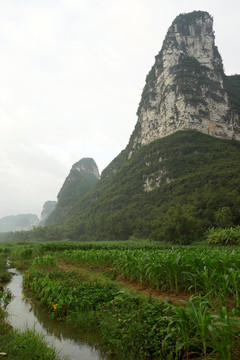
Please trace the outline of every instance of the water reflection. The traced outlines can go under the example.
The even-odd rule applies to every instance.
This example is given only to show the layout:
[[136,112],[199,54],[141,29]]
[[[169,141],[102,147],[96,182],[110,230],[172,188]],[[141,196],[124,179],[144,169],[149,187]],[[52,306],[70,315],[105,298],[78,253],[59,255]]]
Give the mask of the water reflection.
[[9,316],[9,321],[12,326],[21,330],[28,328],[35,328],[36,331],[45,335],[48,343],[53,344],[58,351],[60,351],[60,355],[65,358],[66,356],[70,360],[103,360],[98,351],[84,342],[79,340],[79,335],[77,331],[67,324],[55,320],[50,317],[46,309],[43,308],[36,303],[32,306],[30,302],[32,301],[23,290],[22,285],[22,274],[14,268],[9,271],[14,273],[11,281],[7,287],[12,293],[14,297],[7,307],[7,309]]

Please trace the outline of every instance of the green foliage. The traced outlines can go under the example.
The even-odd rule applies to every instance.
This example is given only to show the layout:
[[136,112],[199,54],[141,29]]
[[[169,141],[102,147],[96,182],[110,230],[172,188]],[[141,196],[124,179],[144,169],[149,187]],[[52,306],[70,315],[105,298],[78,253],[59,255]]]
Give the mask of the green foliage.
[[19,258],[26,259],[31,259],[33,255],[33,251],[32,247],[27,247],[21,250],[19,256],[21,257]]
[[33,291],[36,296],[41,299],[41,303],[47,306],[53,317],[63,319],[67,316],[74,316],[76,311],[87,311],[94,310],[98,304],[114,298],[119,291],[116,287],[106,284],[96,283],[92,283],[78,275],[76,271],[61,272],[53,271],[47,275],[42,271],[33,268],[25,274],[24,283],[25,287]]
[[40,257],[36,257],[33,262],[33,267],[38,267],[43,268],[48,270],[52,269],[56,267],[56,263],[55,259],[53,255],[48,254]]
[[[218,102],[223,102],[223,94],[222,90],[219,86],[209,75],[209,68],[200,64],[200,62],[194,57],[187,56],[180,59],[178,65],[174,69],[176,72],[176,84],[179,91],[185,95],[186,102],[192,105],[196,105],[200,103],[205,105],[207,104],[202,92],[202,88],[208,87],[208,91],[207,96],[213,99]],[[222,93],[222,96],[218,95]]]
[[[233,225],[240,224],[240,166],[239,162],[240,152],[240,142],[218,139],[191,130],[181,131],[153,142],[143,147],[127,159],[128,148],[120,155],[120,159],[116,158],[103,173],[102,177],[90,193],[83,197],[80,203],[74,204],[69,213],[70,219],[63,225],[69,228],[73,225],[76,230],[74,237],[77,240],[118,240],[127,239],[132,236],[149,238],[156,221],[163,223],[168,221],[167,210],[172,206],[179,205],[183,208],[194,207],[194,212],[190,214],[195,220],[193,224],[193,230],[200,238],[206,229],[215,225],[215,215],[219,208],[230,207]],[[161,177],[159,185],[149,192],[144,191],[144,178],[157,176],[162,171],[166,174]],[[71,237],[70,231],[67,237]]]
[[0,253],[0,284],[3,283],[7,282],[11,279],[11,275],[10,274],[7,270],[6,262],[6,258],[3,253]]
[[240,243],[240,226],[235,226],[237,227],[225,228],[226,229],[220,228],[213,228],[209,229],[206,233],[206,238],[209,244],[214,245],[239,245]]
[[90,174],[76,170],[72,169],[70,175],[70,179],[66,179],[66,180],[61,189],[58,195],[58,206],[61,205],[62,207],[70,205],[75,201],[82,197],[84,195],[97,183],[98,179],[92,174]]
[[228,207],[223,207],[219,209],[218,209],[216,213],[215,214],[215,222],[218,228],[219,227],[225,228],[227,227],[231,227],[233,224],[233,219],[231,209]]
[[150,103],[150,100],[153,100],[155,97],[155,93],[153,92],[154,84],[155,86],[156,77],[155,70],[156,72],[155,66],[152,66],[152,67],[150,71],[146,77],[146,82],[143,91],[142,90],[141,100],[138,107],[137,114],[139,117],[142,106],[143,107],[145,108],[149,107]]
[[56,360],[60,358],[57,355],[55,350],[48,347],[44,340],[44,336],[39,334],[33,330],[28,329],[20,333],[19,331],[13,330],[8,326],[0,319],[1,330],[0,333],[0,345],[1,351],[7,354],[7,359],[16,360],[34,360],[38,359],[45,360]]
[[[138,121],[127,148],[119,154],[103,172],[101,180],[96,184],[96,178],[73,169],[59,193],[59,203],[55,212],[48,221],[48,224],[58,223],[59,227],[49,227],[44,230],[34,230],[29,236],[29,240],[59,240],[66,239],[86,241],[93,240],[120,240],[135,236],[187,244],[201,237],[207,228],[214,226],[224,226],[238,225],[240,221],[239,207],[240,203],[240,171],[239,158],[240,148],[239,143],[217,139],[192,131],[179,132],[163,139],[157,140],[139,149],[135,147],[135,153],[129,158],[129,152],[132,148],[132,142],[141,125]],[[211,70],[192,56],[183,56],[172,70],[176,76],[176,82],[173,86],[185,96],[186,102],[192,105],[201,104],[206,105],[206,97],[221,103],[225,94],[219,83],[214,81]],[[190,36],[190,25],[194,27],[195,35],[200,36],[202,32],[198,19],[204,19],[210,15],[200,10],[187,14],[181,14],[174,21],[168,32],[165,43],[173,41],[176,28],[184,36]],[[156,96],[154,89],[158,73],[162,70],[161,51],[147,76],[138,110],[139,116],[141,108],[149,109]],[[240,75],[224,76],[224,85],[234,110],[240,114]],[[218,69],[214,69],[221,75],[224,75],[220,56],[216,46],[213,47],[214,55]],[[16,234],[16,237],[25,239],[28,234]],[[148,180],[152,187],[149,192],[145,186]],[[211,21],[206,31],[212,35]],[[206,108],[203,115],[211,117]],[[184,211],[191,206],[195,211]],[[177,210],[172,210],[177,205]]]
[[167,212],[166,216],[163,222],[159,221],[153,225],[153,231],[149,236],[154,240],[160,240],[177,244],[188,245],[196,239],[197,235],[197,226],[198,220],[196,216],[196,212],[194,208],[178,205],[175,207],[171,206]]
[[77,163],[73,165],[73,166],[69,174],[61,188],[58,195],[58,202],[55,210],[49,217],[46,222],[46,225],[51,225],[56,222],[61,224],[61,219],[63,215],[67,219],[69,207],[70,208],[74,202],[75,203],[79,202],[84,195],[89,192],[93,186],[98,182],[98,178],[92,172],[96,165],[93,159],[84,158]]
[[[167,327],[169,320],[164,313],[167,309],[166,304],[156,304],[144,301],[138,297],[132,297],[123,291],[119,295],[114,298],[114,300],[103,305],[97,313],[99,320],[99,329],[102,335],[101,340],[102,344],[111,355],[115,355],[119,359],[134,358],[145,359],[158,359],[167,358],[171,359],[174,355],[171,354],[171,349],[162,349],[161,342],[165,339]],[[111,319],[109,319],[109,312],[111,315]]]
[[228,94],[229,98],[230,101],[234,111],[237,112],[238,115],[240,115],[240,75],[235,74],[237,75],[226,76],[225,74],[224,79],[224,87],[226,90]]
[[94,248],[87,250],[67,250],[59,252],[56,256],[64,261],[73,263],[79,265],[99,266],[112,269],[114,274],[129,280],[130,281],[138,281],[144,285],[165,291],[176,292],[183,291],[187,292],[191,290],[198,294],[207,294],[218,298],[224,305],[228,305],[228,300],[231,295],[238,304],[239,300],[238,289],[240,285],[240,277],[239,273],[240,265],[240,250],[212,248],[190,246],[186,248],[180,247],[169,248],[169,247],[142,249],[100,249]]
[[[142,359],[154,357],[155,358],[161,358],[162,354],[168,352],[162,351],[159,340],[164,338],[168,322],[163,316],[163,311],[166,307],[165,303],[156,305],[144,301],[139,297],[133,297],[121,290],[115,285],[106,283],[87,280],[75,271],[63,272],[53,272],[46,277],[43,272],[31,269],[26,275],[24,282],[25,286],[33,291],[36,297],[41,298],[41,302],[47,307],[53,316],[73,324],[80,330],[88,333],[97,332],[100,337],[100,344],[102,349],[109,354],[115,355],[118,359],[122,359],[130,354],[130,357]],[[160,327],[165,323],[165,328]]]
[[[38,334],[33,330],[27,329],[26,331],[20,332],[11,328],[5,320],[5,314],[0,306],[0,352],[6,354],[6,359],[17,360],[34,360],[38,359],[45,360],[55,360],[59,359],[54,349],[49,348],[47,344],[46,344],[42,335]],[[8,273],[6,271],[6,257],[3,256],[5,251],[1,251],[0,256],[0,277],[2,277],[0,281],[6,281],[10,280],[10,274]],[[2,290],[4,291],[0,291],[0,304],[1,306],[1,302],[6,306],[11,299],[12,293],[7,289]],[[5,273],[9,274],[9,278],[3,278],[2,274],[7,274]],[[27,252],[24,254],[27,255]]]
[[173,23],[171,27],[173,27],[173,25],[177,25],[178,31],[184,36],[190,36],[190,34],[189,29],[190,25],[194,25],[196,35],[201,35],[202,31],[201,27],[202,26],[198,25],[197,19],[202,19],[204,22],[206,15],[208,16],[210,15],[206,12],[200,11],[192,11],[194,12],[179,14],[181,15],[177,16]]
[[0,305],[4,305],[5,308],[8,305],[12,298],[12,292],[7,288],[8,289],[4,289],[4,291],[0,291]]
[[[36,227],[32,230],[26,231],[19,231],[10,233],[6,233],[0,234],[0,240],[7,241],[11,241],[15,242],[16,241],[22,244],[24,244],[39,241],[49,241],[64,240],[67,238],[68,232],[69,231],[68,227],[64,228],[62,226],[58,225],[48,225],[50,226],[40,227]],[[74,227],[72,227],[71,230],[71,237],[75,240],[74,236],[76,229],[74,231]],[[30,259],[31,256],[30,251],[28,255]],[[23,253],[23,257],[25,257]]]
[[196,353],[201,352],[206,360],[209,358],[209,351],[212,354],[218,354],[220,359],[230,360],[233,359],[234,344],[238,343],[240,321],[235,315],[234,313],[228,313],[226,307],[218,308],[212,303],[201,297],[191,297],[188,302],[184,301],[182,306],[174,308],[173,320],[169,325],[169,337],[175,336],[177,337],[176,346],[176,353],[180,356],[183,350],[188,359],[193,350]]
[[[240,283],[239,269],[240,265],[239,249],[182,247],[169,248],[158,250],[101,249],[69,250],[59,247],[59,251],[54,250],[51,256],[66,262],[78,265],[67,271],[57,269],[47,272],[42,268],[33,267],[25,273],[24,282],[25,287],[33,292],[48,309],[52,316],[72,324],[80,331],[89,334],[98,334],[98,340],[101,350],[105,353],[119,360],[136,358],[144,360],[151,359],[177,359],[190,358],[193,354],[197,358],[217,358],[229,360],[233,358],[233,354],[239,356],[238,346],[239,334],[239,300],[237,294]],[[109,280],[91,275],[77,268],[80,264],[92,268],[100,265],[115,270],[126,279],[137,280],[148,286],[154,286],[153,281],[158,281],[158,288],[174,291],[180,291],[185,288],[194,289],[198,292],[208,292],[206,296],[193,296],[182,305],[174,306],[151,298],[147,299],[133,294],[120,288]],[[236,307],[231,311],[227,311],[228,299],[234,294],[236,298]],[[218,306],[208,299],[216,297],[222,305]]]
[[[79,202],[74,202],[66,218],[62,213],[61,225],[54,225],[41,228],[36,228],[29,232],[20,232],[8,234],[8,240],[29,241],[37,240],[46,241],[53,241],[67,239],[84,241],[125,240],[133,236],[139,238],[146,238],[151,237],[152,240],[170,240],[174,243],[186,241],[200,240],[207,229],[216,226],[236,225],[240,225],[240,142],[219,139],[194,131],[187,130],[175,133],[162,139],[157,140],[143,147],[133,154],[131,158],[127,159],[128,148],[121,153],[104,171],[100,180]],[[178,225],[182,223],[182,228],[177,230],[176,223],[171,231],[171,214],[167,211],[172,207],[178,207],[182,212],[179,216]],[[144,186],[146,179],[152,179],[152,190],[147,192]],[[183,236],[174,237],[179,231]],[[226,211],[231,212],[231,217],[227,216]],[[7,240],[4,233],[0,238]],[[157,185],[154,181],[158,178]]]

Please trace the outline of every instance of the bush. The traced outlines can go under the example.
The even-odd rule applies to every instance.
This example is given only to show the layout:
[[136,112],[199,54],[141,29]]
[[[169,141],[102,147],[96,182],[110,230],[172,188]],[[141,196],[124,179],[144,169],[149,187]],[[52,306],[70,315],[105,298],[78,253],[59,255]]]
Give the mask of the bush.
[[208,244],[215,245],[239,245],[240,243],[240,226],[235,226],[237,227],[225,228],[226,229],[218,228],[212,228],[207,231],[206,235],[206,239],[208,243]]

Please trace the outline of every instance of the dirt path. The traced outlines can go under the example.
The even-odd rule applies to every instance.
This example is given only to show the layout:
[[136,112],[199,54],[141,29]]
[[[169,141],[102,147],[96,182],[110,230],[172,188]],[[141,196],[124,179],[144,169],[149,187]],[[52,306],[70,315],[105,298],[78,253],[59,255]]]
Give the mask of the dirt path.
[[58,260],[58,269],[62,271],[68,271],[77,269],[81,271],[85,276],[91,278],[96,277],[102,280],[109,281],[114,283],[122,288],[126,288],[128,290],[133,291],[142,295],[159,299],[170,303],[174,305],[181,304],[181,300],[188,301],[191,294],[184,292],[179,292],[178,294],[171,292],[159,290],[151,287],[146,286],[140,283],[135,281],[131,282],[124,278],[118,276],[113,280],[109,278],[108,273],[115,269],[109,268],[105,268],[98,266],[79,265],[61,260]]

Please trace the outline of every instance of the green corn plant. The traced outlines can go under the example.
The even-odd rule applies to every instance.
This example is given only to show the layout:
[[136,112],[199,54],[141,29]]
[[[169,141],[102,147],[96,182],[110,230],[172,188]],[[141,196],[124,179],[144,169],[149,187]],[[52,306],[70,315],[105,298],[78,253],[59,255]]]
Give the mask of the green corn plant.
[[217,296],[218,300],[219,300],[221,305],[224,306],[224,305],[227,306],[229,302],[228,299],[229,295],[230,283],[230,278],[229,274],[223,274],[219,273],[218,285]]
[[236,302],[236,306],[238,306],[240,305],[239,296],[240,277],[240,275],[239,271],[232,268],[229,269],[229,274],[230,280],[232,284],[233,294],[234,292],[234,297]]
[[191,296],[189,302],[184,302],[185,310],[195,335],[193,339],[194,345],[201,350],[203,355],[206,360],[207,356],[207,351],[211,344],[209,340],[209,333],[208,328],[210,321],[211,316],[209,310],[208,303],[205,298],[199,297],[195,297]]
[[218,308],[212,304],[212,307],[215,313],[211,314],[212,318],[212,322],[208,327],[212,340],[214,350],[219,356],[221,360],[233,360],[233,348],[235,344],[238,344],[238,354],[234,355],[240,357],[239,344],[239,334],[240,320],[234,316],[234,313],[229,313],[226,307]]
[[167,330],[167,334],[162,344],[163,348],[164,348],[169,339],[176,338],[175,345],[176,357],[181,357],[182,351],[186,355],[186,359],[189,360],[190,348],[193,343],[192,338],[192,332],[193,334],[192,328],[186,309],[183,306],[179,307],[174,307],[174,315],[170,320]]
[[239,305],[239,295],[238,290],[240,281],[238,275],[229,274],[228,269],[233,268],[237,270],[240,266],[240,249],[224,248],[188,247],[187,249],[182,247],[168,248],[164,249],[124,249],[96,249],[92,248],[85,250],[65,250],[56,254],[58,258],[80,264],[86,264],[90,266],[96,266],[111,267],[119,275],[124,277],[129,280],[135,280],[158,289],[174,291],[179,293],[179,290],[192,291],[196,294],[201,293],[209,293],[212,298],[219,297],[222,304],[227,304],[227,299],[233,293]]
[[56,266],[56,261],[54,256],[49,254],[48,255],[40,256],[41,257],[36,257],[33,262],[33,267],[41,267],[46,270],[47,269],[55,268]]

